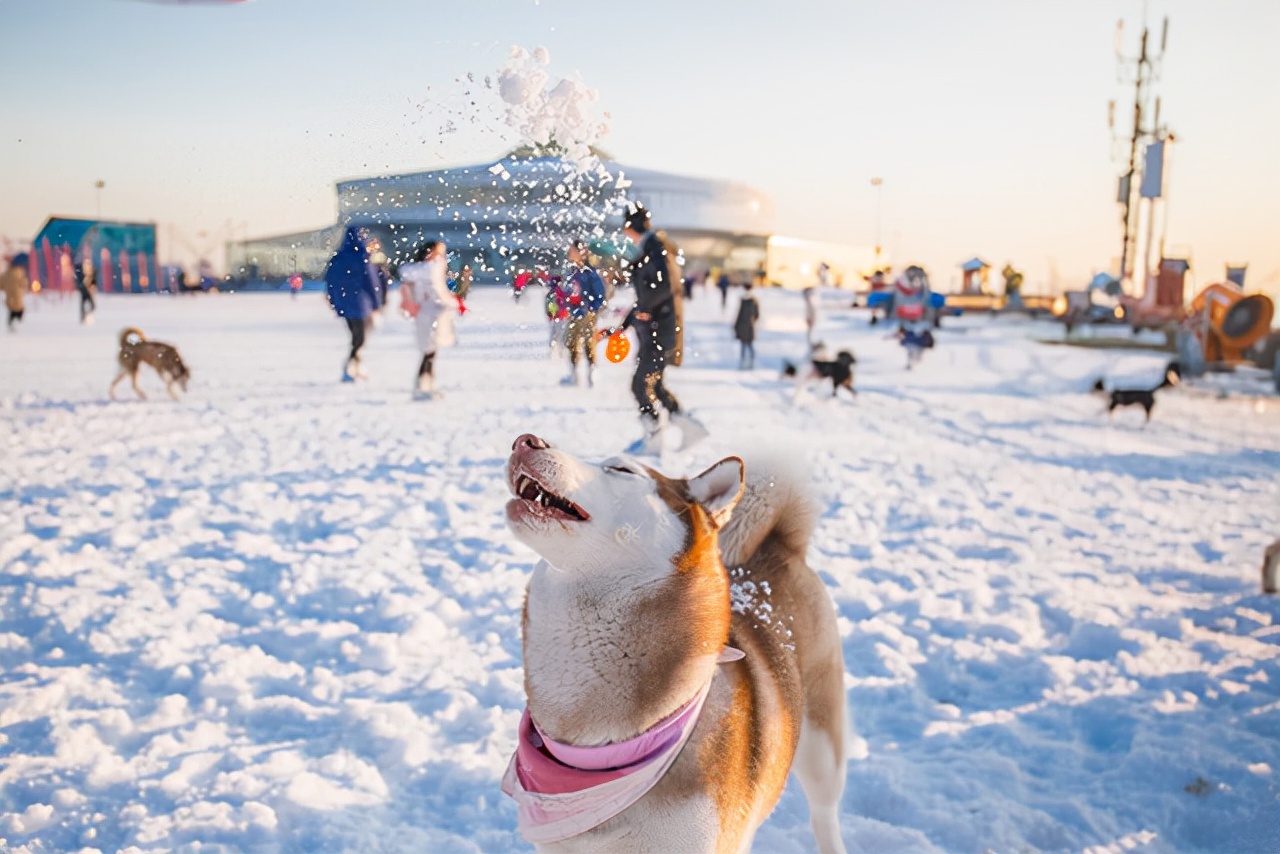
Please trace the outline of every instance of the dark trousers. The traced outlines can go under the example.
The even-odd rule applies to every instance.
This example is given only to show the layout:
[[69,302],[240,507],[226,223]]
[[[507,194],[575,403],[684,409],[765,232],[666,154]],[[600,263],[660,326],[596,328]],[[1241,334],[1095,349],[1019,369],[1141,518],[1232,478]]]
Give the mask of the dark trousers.
[[754,366],[754,359],[755,355],[753,342],[749,341],[740,341],[740,365],[749,368]]
[[96,304],[91,291],[82,288],[79,292],[81,297],[80,310],[80,318],[82,321],[96,310]]
[[433,375],[433,361],[435,353],[431,352],[423,355],[418,372],[418,376],[429,375]]
[[22,321],[24,314],[23,308],[18,310],[9,310],[8,325],[10,328],[14,325],[15,321]]
[[633,377],[632,391],[643,417],[658,419],[657,403],[673,415],[681,409],[677,400],[664,386],[664,375],[667,359],[674,353],[676,342],[676,324],[674,314],[653,321],[636,323],[636,328],[639,340],[636,371]]
[[360,358],[359,353],[365,342],[366,319],[362,318],[352,318],[348,317],[346,320],[351,336],[351,347],[348,361]]

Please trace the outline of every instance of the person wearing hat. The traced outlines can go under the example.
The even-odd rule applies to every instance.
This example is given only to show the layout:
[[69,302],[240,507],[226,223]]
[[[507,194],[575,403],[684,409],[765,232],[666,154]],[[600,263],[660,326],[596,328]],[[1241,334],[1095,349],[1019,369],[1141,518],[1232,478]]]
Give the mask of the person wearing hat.
[[351,336],[351,347],[343,369],[342,382],[353,382],[365,376],[360,358],[371,316],[381,305],[379,300],[380,284],[365,240],[356,227],[347,227],[341,245],[329,261],[324,274],[328,299],[335,313],[346,322]]
[[16,331],[14,324],[21,321],[24,315],[25,297],[30,288],[28,273],[28,254],[20,253],[12,258],[7,269],[0,277],[0,287],[5,295],[6,306],[8,310],[8,328],[10,332]]
[[651,230],[649,210],[637,204],[630,207],[624,219],[623,234],[639,248],[629,268],[630,281],[635,291],[635,304],[619,327],[598,331],[597,339],[612,335],[619,329],[635,328],[637,335],[637,364],[632,383],[632,391],[638,405],[644,435],[626,450],[634,454],[658,454],[662,446],[662,425],[659,406],[668,413],[669,421],[681,430],[681,451],[709,434],[699,421],[681,410],[678,400],[664,385],[664,372],[667,365],[679,366],[682,359],[683,308],[677,249],[664,233]]

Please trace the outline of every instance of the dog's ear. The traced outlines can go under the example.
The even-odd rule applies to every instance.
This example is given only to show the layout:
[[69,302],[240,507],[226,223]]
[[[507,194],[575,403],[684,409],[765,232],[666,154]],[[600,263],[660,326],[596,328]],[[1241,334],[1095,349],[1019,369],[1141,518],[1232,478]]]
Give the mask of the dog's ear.
[[688,481],[690,496],[709,513],[717,528],[721,528],[727,523],[734,508],[744,492],[745,472],[743,461],[734,455],[719,461],[700,474]]

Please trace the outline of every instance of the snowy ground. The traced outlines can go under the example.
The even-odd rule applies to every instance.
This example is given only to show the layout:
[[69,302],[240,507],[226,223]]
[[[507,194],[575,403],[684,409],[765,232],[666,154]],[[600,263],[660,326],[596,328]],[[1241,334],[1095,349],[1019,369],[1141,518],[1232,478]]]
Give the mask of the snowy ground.
[[[36,302],[19,333],[0,337],[0,850],[34,852],[89,850],[488,852],[528,850],[514,833],[515,807],[497,791],[522,704],[518,613],[532,555],[505,531],[503,465],[514,436],[529,430],[590,457],[614,452],[637,435],[627,365],[602,365],[595,390],[561,387],[562,363],[548,361],[538,304],[482,289],[439,365],[443,400],[412,403],[408,391],[416,360],[409,323],[393,317],[369,341],[367,384],[338,384],[346,331],[316,294],[104,298],[96,326],[79,327],[72,302]],[[823,511],[811,551],[841,614],[850,710],[866,754],[850,762],[842,815],[846,841],[869,852],[1277,852],[1280,841],[1280,600],[1259,595],[1261,549],[1280,534],[1280,398],[1211,386],[1163,392],[1150,427],[1131,409],[1108,423],[1089,387],[1102,372],[1159,375],[1161,356],[1050,346],[1033,339],[1062,335],[1053,324],[977,317],[948,323],[920,368],[908,374],[898,346],[832,294],[820,336],[859,355],[857,402],[805,393],[794,405],[776,373],[781,357],[803,354],[799,297],[764,293],[759,370],[741,373],[717,295],[691,302],[688,365],[669,374],[672,388],[713,429],[713,439],[662,466],[684,475],[721,456],[781,445],[807,461]],[[117,331],[127,324],[179,345],[194,374],[189,396],[174,404],[151,373],[142,376],[150,401],[107,401]],[[794,785],[757,837],[756,852],[811,851],[804,800]]]

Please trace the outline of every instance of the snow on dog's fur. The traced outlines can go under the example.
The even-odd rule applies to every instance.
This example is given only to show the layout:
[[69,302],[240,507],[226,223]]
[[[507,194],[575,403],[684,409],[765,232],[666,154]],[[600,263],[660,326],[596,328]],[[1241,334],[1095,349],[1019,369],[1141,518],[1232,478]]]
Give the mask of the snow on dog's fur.
[[[514,498],[506,507],[511,530],[542,557],[530,578],[523,615],[523,648],[528,711],[543,739],[583,748],[624,743],[650,731],[705,690],[706,699],[692,733],[663,777],[634,802],[590,829],[565,838],[537,839],[541,851],[642,851],[747,852],[755,832],[774,807],[793,769],[808,799],[819,852],[842,852],[837,811],[843,789],[848,732],[843,682],[844,666],[832,603],[823,583],[804,561],[816,513],[800,485],[777,472],[745,470],[739,457],[727,457],[691,479],[671,479],[627,457],[589,464],[527,433],[516,440],[507,470]],[[746,653],[742,660],[724,662],[726,648]],[[531,835],[522,806],[521,832]]]

